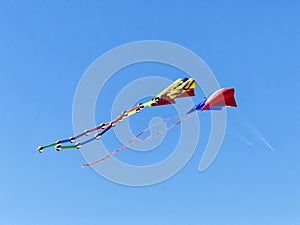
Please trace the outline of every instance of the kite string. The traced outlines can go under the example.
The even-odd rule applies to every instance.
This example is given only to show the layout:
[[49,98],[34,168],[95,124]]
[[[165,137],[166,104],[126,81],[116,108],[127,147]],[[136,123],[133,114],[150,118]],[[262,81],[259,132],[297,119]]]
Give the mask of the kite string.
[[[124,149],[125,148],[129,147],[132,142],[140,136],[148,131],[152,128],[159,125],[160,124],[167,121],[182,117],[185,114],[180,114],[182,115],[178,115],[159,121],[148,127],[144,130],[139,133],[131,139],[124,145],[120,147],[108,155],[94,163],[95,164],[105,160],[106,159],[118,152]],[[90,166],[86,164],[82,166]],[[136,144],[139,143],[138,141]]]
[[[104,157],[91,163],[89,163],[82,165],[84,167],[91,166],[101,162],[112,156],[122,150],[129,147],[139,143],[147,140],[153,137],[168,131],[186,120],[187,120],[196,115],[197,114],[192,114],[190,115],[185,117],[175,123],[169,127],[168,127],[165,129],[157,132],[146,137],[141,139],[137,139],[140,136],[153,127],[158,124],[166,121],[169,120],[181,117],[183,115],[171,117],[161,121],[149,127],[140,133],[130,140],[124,145],[120,147]],[[136,142],[132,143],[136,138],[137,140]]]
[[[177,114],[176,116],[165,119],[158,122],[149,127],[143,131],[141,132],[133,138],[132,139],[134,139],[138,137],[147,131],[156,126],[157,126],[162,123],[166,121],[174,119],[179,117],[183,115],[178,116]],[[81,147],[82,146],[95,140],[97,140],[96,136],[91,138],[81,143]],[[99,132],[99,136],[101,136],[105,133],[110,129],[112,128],[112,126],[108,126],[107,128],[100,133]],[[130,141],[131,142],[133,140],[130,140]]]

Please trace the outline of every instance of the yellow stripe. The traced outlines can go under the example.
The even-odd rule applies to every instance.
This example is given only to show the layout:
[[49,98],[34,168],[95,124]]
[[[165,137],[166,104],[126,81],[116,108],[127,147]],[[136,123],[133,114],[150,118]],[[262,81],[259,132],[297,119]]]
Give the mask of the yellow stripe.
[[180,79],[182,78],[178,79],[165,89],[157,95],[154,97],[160,97],[165,94],[168,90],[175,86],[180,82],[181,82],[182,79]]

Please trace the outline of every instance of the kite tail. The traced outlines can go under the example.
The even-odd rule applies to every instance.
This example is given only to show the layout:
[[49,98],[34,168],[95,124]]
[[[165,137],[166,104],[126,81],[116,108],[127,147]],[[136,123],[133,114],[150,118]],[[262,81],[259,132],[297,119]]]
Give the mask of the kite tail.
[[[40,153],[42,153],[44,149],[49,148],[53,146],[55,146],[56,150],[59,151],[62,149],[71,148],[75,148],[79,149],[82,145],[86,144],[94,140],[97,140],[105,133],[112,127],[113,127],[117,124],[115,123],[121,122],[124,118],[132,115],[136,113],[141,111],[145,106],[150,106],[148,101],[147,103],[141,103],[137,106],[127,111],[125,111],[116,119],[112,121],[105,123],[106,124],[103,123],[96,127],[91,129],[88,129],[81,133],[73,137],[67,138],[69,139],[59,140],[55,141],[55,142],[48,145],[43,146],[39,146],[37,150]],[[95,134],[95,136],[81,143],[77,143],[74,145],[67,146],[63,146],[60,144],[68,143],[72,143],[76,140],[84,136],[88,136],[91,133],[101,129],[105,129],[105,132],[102,132],[98,134]],[[106,129],[106,128],[110,126],[110,125],[112,126],[108,129]]]
[[[82,167],[91,166],[98,163],[103,161],[108,158],[120,151],[124,149],[129,147],[129,146],[133,145],[132,142],[137,139],[138,139],[138,137],[142,135],[148,131],[152,128],[167,121],[181,117],[183,114],[182,115],[178,115],[171,117],[168,118],[157,122],[158,123],[155,123],[139,133],[131,139],[124,145],[114,151],[103,158],[100,159],[94,162],[82,165]],[[134,144],[136,144],[142,141],[143,141],[143,139],[141,140]]]
[[[104,157],[91,163],[83,164],[82,167],[86,167],[91,166],[104,161],[120,151],[134,145],[147,140],[153,137],[166,132],[180,124],[185,121],[196,115],[197,114],[192,114],[190,115],[185,117],[175,123],[169,127],[163,130],[159,131],[144,138],[140,139],[137,138],[149,130],[153,127],[166,121],[178,118],[179,118],[183,115],[179,115],[165,119],[156,123],[149,127],[144,130],[138,134],[124,145],[120,147]],[[138,141],[134,142],[132,142],[136,140]]]

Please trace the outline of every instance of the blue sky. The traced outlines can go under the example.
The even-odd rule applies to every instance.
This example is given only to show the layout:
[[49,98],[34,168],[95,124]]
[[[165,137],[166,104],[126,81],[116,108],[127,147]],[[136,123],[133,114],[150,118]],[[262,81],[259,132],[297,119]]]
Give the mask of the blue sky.
[[[73,224],[204,224],[209,225],[230,224],[246,225],[251,224],[300,224],[299,215],[300,202],[299,161],[299,131],[300,123],[298,98],[300,63],[300,26],[299,3],[295,1],[208,1],[126,1],[63,1],[0,2],[0,66],[1,86],[0,90],[2,110],[0,110],[2,143],[0,165],[0,222],[7,225],[18,224],[54,224],[58,225]],[[149,39],[169,41],[189,48],[203,59],[212,70],[223,87],[235,87],[238,109],[228,109],[228,128],[220,154],[210,168],[202,173],[198,173],[198,165],[204,149],[206,132],[201,133],[202,137],[192,158],[183,170],[165,182],[147,187],[135,188],[119,185],[106,180],[88,168],[80,168],[84,160],[77,151],[57,152],[51,149],[43,154],[36,154],[36,146],[72,135],[72,104],[77,85],[84,72],[93,61],[110,49],[129,42]],[[136,72],[135,78],[140,78],[144,75],[159,74],[173,80],[181,76],[180,72],[170,68],[148,64],[129,68],[123,73]],[[255,127],[273,147],[275,151],[268,149],[254,132]],[[127,157],[134,154],[129,151],[120,153],[120,159],[135,161]],[[108,120],[110,109],[105,107],[102,112]],[[134,117],[131,122],[140,126],[138,117]],[[120,87],[126,80],[118,81],[116,73],[115,81]],[[206,114],[202,114],[199,119],[205,124]],[[111,133],[106,144],[115,138]],[[99,97],[110,97],[104,91]],[[103,110],[97,105],[97,111]],[[167,113],[166,107],[161,113]],[[112,146],[118,146],[112,141]],[[249,145],[249,141],[256,146]]]

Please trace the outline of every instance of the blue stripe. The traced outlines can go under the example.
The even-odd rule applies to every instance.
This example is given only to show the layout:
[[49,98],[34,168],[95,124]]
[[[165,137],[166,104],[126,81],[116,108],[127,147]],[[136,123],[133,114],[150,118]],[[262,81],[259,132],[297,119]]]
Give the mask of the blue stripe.
[[68,143],[69,141],[69,139],[64,139],[66,140],[61,140],[60,143]]
[[95,138],[94,136],[93,138],[91,138],[81,143],[81,145],[84,145],[96,139]]

